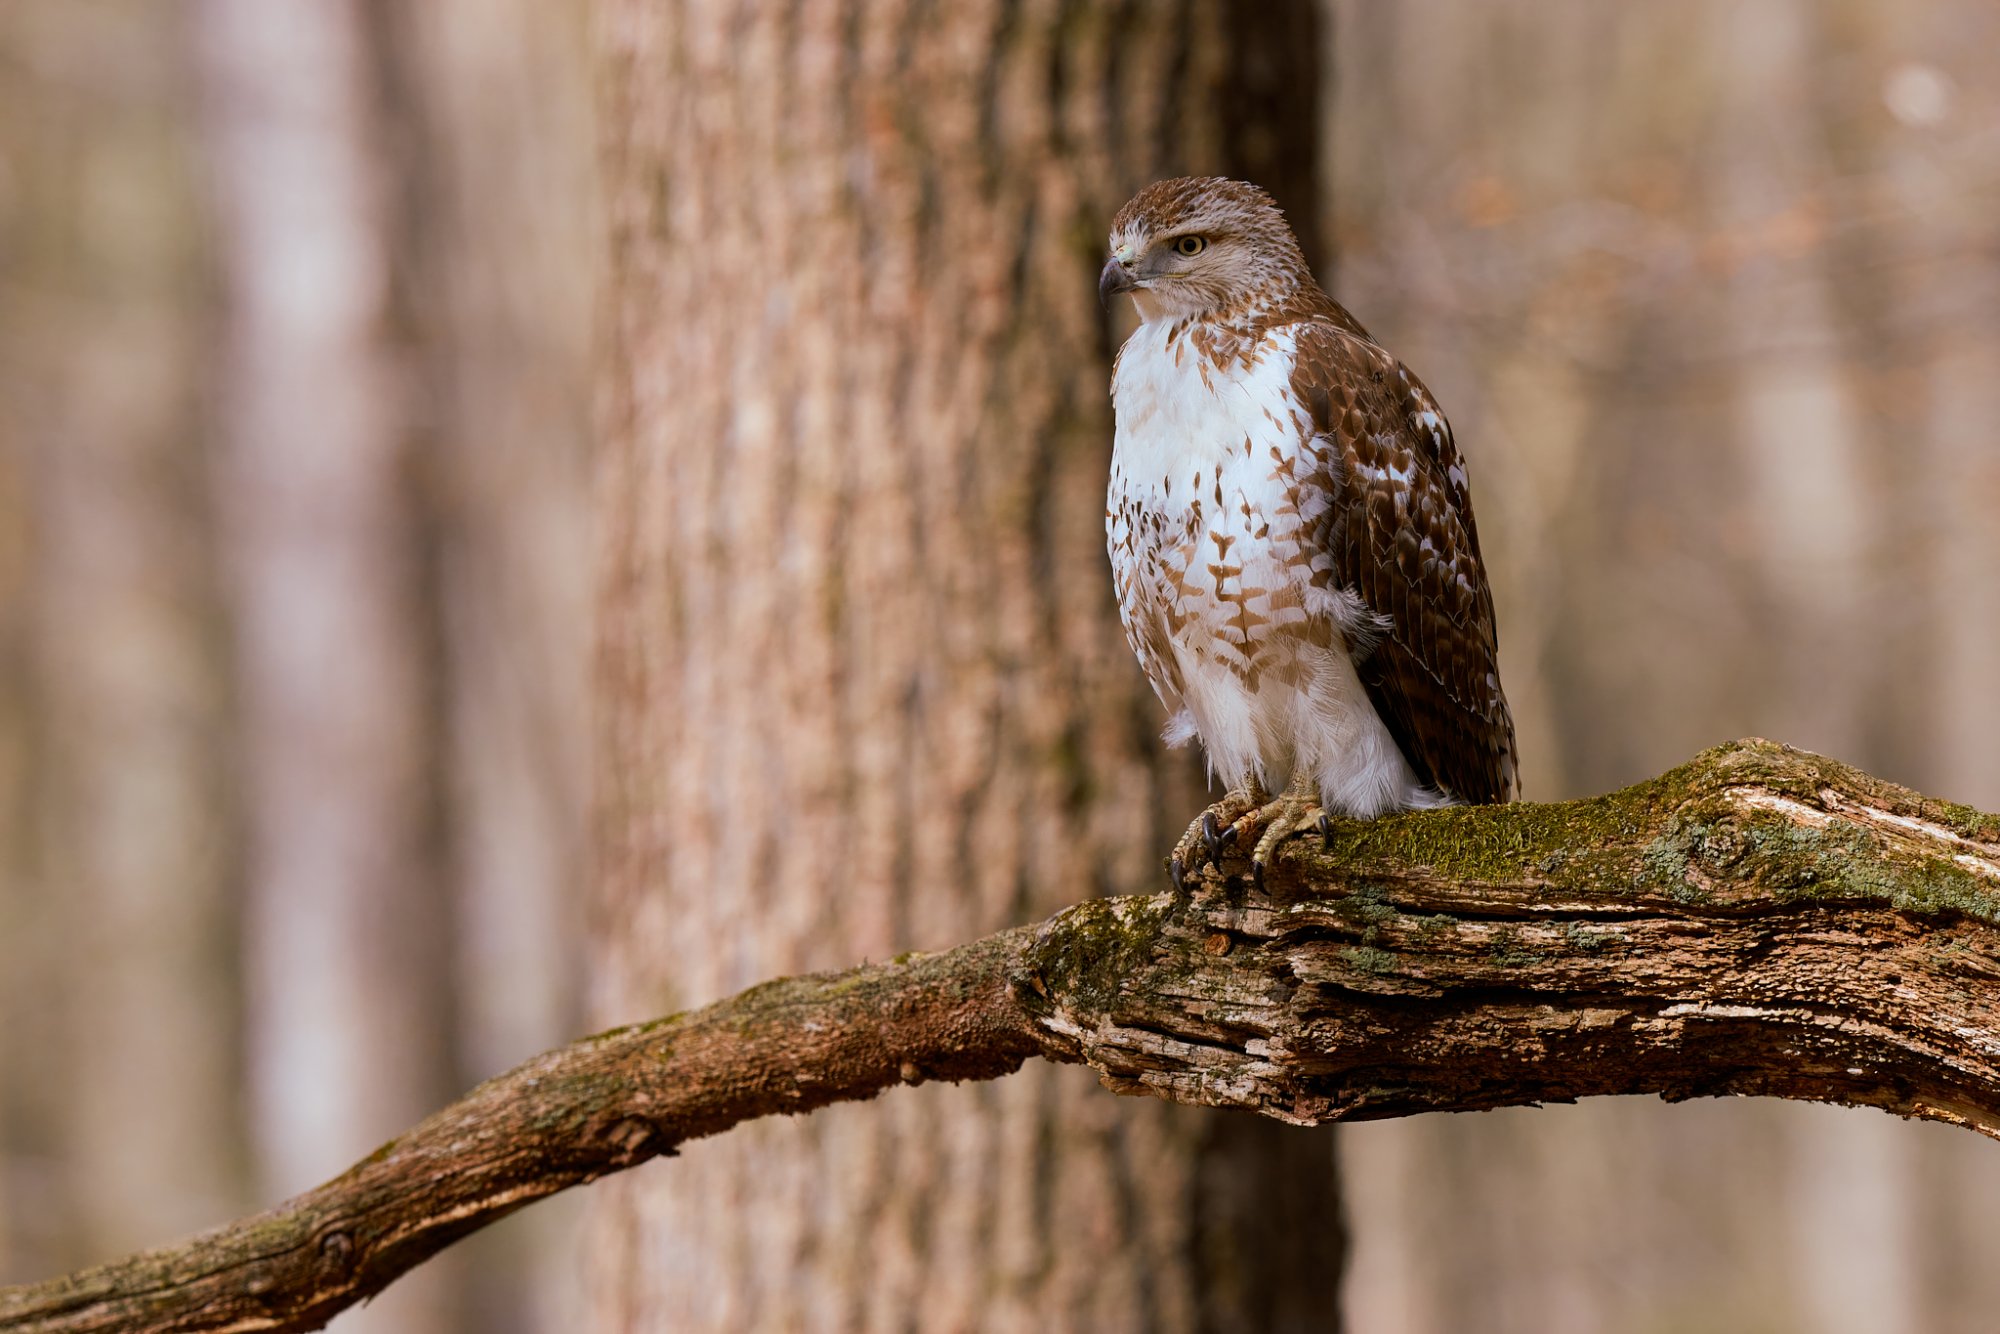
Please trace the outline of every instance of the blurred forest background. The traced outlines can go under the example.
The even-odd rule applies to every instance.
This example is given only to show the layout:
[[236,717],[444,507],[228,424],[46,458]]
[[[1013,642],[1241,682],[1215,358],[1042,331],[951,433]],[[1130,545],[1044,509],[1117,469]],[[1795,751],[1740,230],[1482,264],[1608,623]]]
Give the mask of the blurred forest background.
[[[38,1278],[241,1214],[326,1177],[473,1082],[580,1031],[590,837],[594,346],[602,250],[590,21],[578,7],[517,1],[13,0],[0,8],[0,1283]],[[2000,9],[1983,0],[1748,0],[1676,6],[1594,0],[1326,0],[1319,133],[1320,276],[1442,399],[1471,465],[1530,799],[1593,793],[1649,775],[1729,736],[1773,735],[1947,798],[2000,807],[2000,84]],[[1353,1239],[1345,1307],[1354,1331],[1983,1331],[2000,1305],[2000,1145],[1875,1113],[1742,1101],[1671,1106],[1636,1100],[1342,1128],[1337,1137]],[[574,1198],[539,1207],[428,1267],[336,1330],[517,1331],[571,1328]]]

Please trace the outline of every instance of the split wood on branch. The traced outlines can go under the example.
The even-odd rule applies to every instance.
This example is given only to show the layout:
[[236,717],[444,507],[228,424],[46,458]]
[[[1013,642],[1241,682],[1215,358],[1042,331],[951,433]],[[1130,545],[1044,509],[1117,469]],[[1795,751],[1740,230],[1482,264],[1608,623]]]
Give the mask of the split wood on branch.
[[2000,1135],[2000,819],[1914,794],[1823,758],[1752,740],[1708,752],[1660,778],[1605,797],[1561,804],[1451,809],[1335,826],[1329,840],[1295,839],[1261,894],[1211,871],[1187,903],[1164,896],[1098,900],[945,952],[766,984],[703,1009],[587,1038],[492,1080],[326,1185],[263,1214],[164,1249],[31,1287],[0,1290],[0,1330],[45,1331],[312,1330],[458,1238],[532,1201],[753,1118],[870,1097],[895,1083],[998,1078],[1033,1056],[1091,1065],[1113,1090],[1265,1113],[1300,1125],[1647,1092],[1670,1098],[1754,1094],[1873,1106]]

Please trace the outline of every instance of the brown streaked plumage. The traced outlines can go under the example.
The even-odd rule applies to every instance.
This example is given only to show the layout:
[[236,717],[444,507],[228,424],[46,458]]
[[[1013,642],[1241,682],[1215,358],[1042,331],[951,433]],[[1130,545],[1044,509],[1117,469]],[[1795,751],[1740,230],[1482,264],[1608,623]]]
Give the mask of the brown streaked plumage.
[[[1112,383],[1119,424],[1106,522],[1122,617],[1144,670],[1173,715],[1170,740],[1200,735],[1214,768],[1240,781],[1207,817],[1265,829],[1252,858],[1259,871],[1280,838],[1325,812],[1362,817],[1449,801],[1507,801],[1515,790],[1514,731],[1497,673],[1495,623],[1461,459],[1430,393],[1314,281],[1284,216],[1256,186],[1220,178],[1189,178],[1150,185],[1117,213],[1099,291],[1133,295],[1144,323],[1121,350]],[[1192,829],[1176,859],[1190,862],[1201,844]]]

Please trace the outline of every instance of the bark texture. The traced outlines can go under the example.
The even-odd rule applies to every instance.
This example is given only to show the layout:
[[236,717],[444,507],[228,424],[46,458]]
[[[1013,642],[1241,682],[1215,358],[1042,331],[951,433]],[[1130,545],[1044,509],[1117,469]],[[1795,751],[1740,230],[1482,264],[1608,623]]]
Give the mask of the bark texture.
[[[601,771],[603,874],[591,971],[603,1023],[703,1002],[767,977],[967,939],[1087,896],[1157,888],[1156,850],[1201,801],[1193,766],[1159,751],[1160,720],[1115,625],[1102,540],[1110,342],[1093,290],[1107,218],[1138,184],[1192,169],[1257,175],[1311,227],[1317,42],[1311,5],[1286,2],[1227,15],[1206,6],[1020,3],[791,5],[618,0],[600,14],[611,238],[605,460]],[[1074,1329],[1326,1328],[1341,1252],[1330,1143],[1163,1108],[1119,1109],[1064,1072],[1040,1069],[1003,1087],[924,1090],[869,1112],[766,1127],[691,1155],[679,1173],[624,1182],[595,1201],[593,1329],[895,1328]]]
[[321,1189],[268,1214],[168,1250],[0,1296],[0,1327],[15,1331],[309,1330],[458,1237],[532,1200],[758,1117],[795,1114],[905,1084],[1005,1076],[1032,1055],[1088,1064],[1112,1090],[1251,1111],[1299,1125],[1650,1091],[1671,1099],[1749,1093],[1874,1107],[2000,1133],[2000,819],[1918,796],[1816,756],[1754,741],[1711,752],[1657,780],[1605,797],[1560,805],[1463,808],[1341,826],[1326,849],[1295,841],[1264,894],[1210,872],[1191,902],[1160,896],[1094,900],[946,952],[765,984],[701,1010],[609,1032],[546,1055],[484,1086]]

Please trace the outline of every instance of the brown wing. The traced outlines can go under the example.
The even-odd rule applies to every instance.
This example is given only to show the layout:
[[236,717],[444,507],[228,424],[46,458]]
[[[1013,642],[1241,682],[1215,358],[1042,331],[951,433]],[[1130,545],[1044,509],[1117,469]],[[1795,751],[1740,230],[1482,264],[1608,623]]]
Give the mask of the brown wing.
[[1356,666],[1370,698],[1419,779],[1465,802],[1510,800],[1516,788],[1515,732],[1498,676],[1495,613],[1478,546],[1465,472],[1448,426],[1426,388],[1377,345],[1342,329],[1316,323],[1299,327],[1293,385],[1324,450],[1331,503],[1321,523],[1333,587],[1350,589],[1386,623],[1382,637]]

